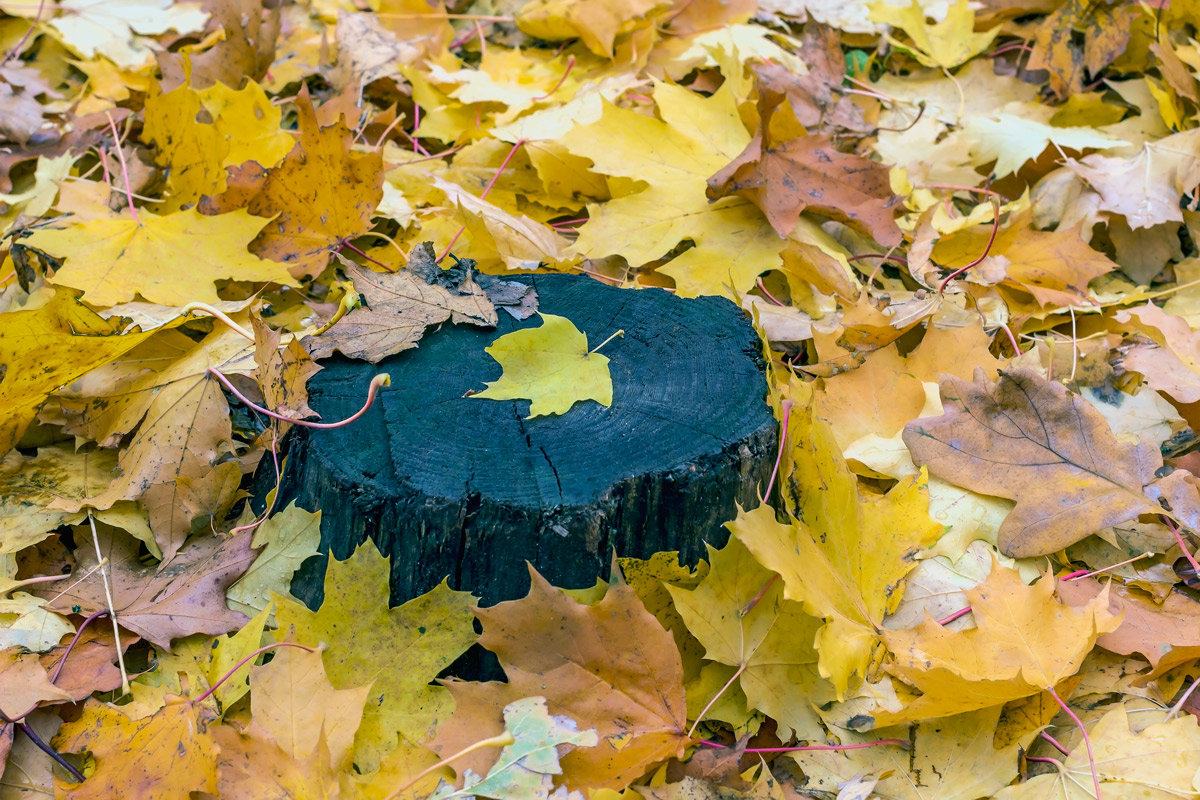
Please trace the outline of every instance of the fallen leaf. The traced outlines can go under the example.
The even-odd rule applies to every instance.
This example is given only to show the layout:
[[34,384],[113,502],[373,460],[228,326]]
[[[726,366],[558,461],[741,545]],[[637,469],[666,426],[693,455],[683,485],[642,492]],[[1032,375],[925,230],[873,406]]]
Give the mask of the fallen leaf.
[[763,568],[741,541],[733,537],[720,551],[709,546],[710,573],[693,589],[667,587],[685,624],[705,647],[705,658],[737,668],[737,678],[749,705],[778,721],[780,739],[815,739],[823,735],[815,707],[833,699],[832,688],[817,676],[817,655],[812,645],[822,622],[804,613],[799,603],[783,598],[783,589],[770,569]]
[[322,658],[331,684],[341,690],[374,682],[355,741],[354,762],[363,773],[377,770],[381,758],[397,746],[397,734],[412,743],[420,743],[435,724],[451,713],[453,706],[449,691],[429,683],[475,641],[469,593],[450,590],[445,583],[397,608],[389,608],[388,562],[370,542],[360,546],[345,562],[331,557],[326,575],[324,604],[315,612],[293,600],[275,596],[279,639],[294,627],[297,641],[310,646],[329,645]]
[[667,10],[670,4],[664,0],[552,0],[534,0],[524,4],[517,15],[516,24],[523,32],[548,41],[559,41],[579,38],[589,50],[597,55],[612,57],[614,41],[618,35],[634,28],[650,24],[654,16]]
[[1085,747],[1077,747],[1065,758],[1060,771],[1039,775],[1000,791],[993,800],[1083,800],[1094,797],[1092,786],[1093,768],[1098,775],[1103,796],[1115,798],[1144,798],[1148,800],[1168,800],[1196,793],[1195,764],[1200,755],[1200,729],[1189,715],[1152,724],[1135,733],[1130,726],[1129,708],[1120,704],[1104,715],[1090,731],[1094,764]]
[[[39,230],[27,239],[27,245],[67,261],[50,279],[53,283],[82,290],[85,301],[97,306],[111,306],[140,297],[149,302],[179,307],[192,302],[220,303],[214,282],[223,279],[294,286],[298,285],[283,265],[253,255],[245,249],[263,223],[241,209],[217,217],[201,216],[194,208],[161,217],[141,208],[136,219],[124,214],[75,224],[65,228]],[[166,270],[162,267],[186,260],[187,269]]]
[[932,473],[975,492],[1009,498],[1018,503],[997,532],[1001,552],[1017,558],[1053,553],[1097,531],[1147,513],[1159,513],[1163,509],[1143,492],[1163,462],[1157,448],[1118,441],[1099,412],[1079,396],[1025,368],[1002,372],[995,384],[977,372],[974,383],[948,376],[942,382],[943,416],[916,420],[906,426],[903,438],[917,463],[927,465]]
[[486,350],[504,369],[501,379],[487,383],[487,389],[472,394],[473,398],[498,400],[531,399],[529,419],[537,416],[566,413],[577,401],[594,400],[608,408],[612,402],[612,382],[607,357],[589,351],[587,337],[564,317],[542,313],[543,326],[521,329],[497,338]]
[[799,517],[780,524],[769,505],[741,514],[727,526],[753,553],[760,563],[782,576],[786,599],[800,602],[808,613],[826,621],[815,637],[820,674],[832,681],[839,699],[869,675],[871,663],[878,658],[879,634],[884,617],[896,609],[902,597],[904,576],[915,566],[917,554],[943,534],[942,527],[929,518],[924,474],[905,478],[885,495],[865,495],[859,491],[857,479],[847,466],[827,424],[816,417],[811,404],[793,410],[788,432],[797,444],[793,490],[799,499]]
[[888,35],[888,41],[910,53],[922,64],[928,67],[954,68],[969,60],[988,48],[1000,31],[998,26],[982,33],[974,33],[975,15],[967,0],[958,0],[950,6],[944,18],[931,26],[926,21],[926,7],[916,0],[911,0],[910,5],[905,7],[883,2],[874,2],[869,5],[872,20],[903,29],[914,45],[910,48]]
[[0,416],[0,453],[6,453],[16,445],[48,395],[97,367],[120,356],[144,341],[150,335],[134,331],[121,336],[120,320],[104,320],[77,300],[73,294],[64,290],[55,294],[47,305],[37,310],[9,311],[0,318]]
[[72,695],[52,682],[45,666],[41,664],[37,654],[23,651],[20,647],[12,646],[0,651],[0,707],[0,712],[6,720],[18,720],[42,703],[53,702],[69,702],[74,699]]
[[451,784],[444,785],[431,795],[431,800],[469,794],[502,800],[522,800],[549,796],[554,776],[563,773],[559,761],[559,747],[595,747],[599,738],[594,730],[578,731],[575,722],[568,717],[548,715],[545,698],[532,697],[510,703],[503,710],[505,726],[513,741],[502,749],[486,776],[482,777],[470,771],[466,771],[461,789],[456,792]]
[[1055,599],[1055,580],[1049,575],[1027,587],[1017,572],[995,564],[986,582],[965,591],[977,627],[964,631],[950,631],[928,617],[916,628],[900,631],[885,631],[882,636],[892,656],[885,669],[916,690],[897,711],[882,709],[874,716],[874,726],[884,727],[905,722],[947,716],[1001,704],[1049,689],[1075,674],[1100,635],[1116,629],[1121,619],[1109,611],[1107,594],[1075,609]]
[[[161,565],[142,566],[137,558],[138,542],[128,537],[98,532],[101,557],[108,559],[107,582],[111,587],[112,607],[121,625],[169,652],[172,640],[195,633],[219,634],[238,629],[248,620],[245,616],[227,608],[224,591],[248,566],[253,556],[249,547],[250,531],[227,539],[213,535],[196,538]],[[76,553],[76,573],[60,581],[39,587],[39,593],[50,598],[50,609],[86,614],[109,609],[108,590],[98,567],[97,552],[88,540]]]
[[297,507],[294,500],[287,508],[266,518],[254,531],[251,548],[260,551],[251,566],[227,591],[226,597],[231,607],[249,615],[266,608],[271,602],[270,594],[273,589],[289,586],[293,574],[308,557],[317,555],[321,536],[320,526],[321,512],[311,513]]
[[190,800],[194,792],[216,792],[216,750],[210,730],[216,716],[203,705],[190,702],[188,698],[168,696],[166,704],[149,718],[132,720],[119,708],[90,698],[78,719],[63,725],[51,743],[59,752],[74,753],[89,751],[97,761],[95,771],[80,785],[56,777],[55,794],[72,800],[99,799],[118,797],[153,797],[165,800]]
[[580,227],[575,249],[587,258],[620,255],[635,267],[659,260],[688,238],[696,244],[658,270],[674,279],[681,295],[723,294],[750,289],[756,276],[777,263],[783,242],[752,204],[734,197],[710,204],[705,194],[707,178],[739,155],[751,140],[740,119],[732,91],[723,87],[708,99],[680,87],[658,83],[653,94],[663,117],[661,121],[605,102],[600,120],[576,127],[558,140],[574,155],[592,159],[596,172],[648,182],[647,189],[590,206],[588,222]]
[[143,66],[153,56],[152,41],[146,37],[174,30],[181,34],[189,34],[202,29],[208,16],[199,3],[175,3],[170,0],[64,0],[59,5],[59,13],[48,21],[64,42],[86,59],[101,54],[121,68],[135,68]]
[[[456,324],[471,324],[484,327],[494,327],[497,321],[495,309],[479,285],[469,275],[459,286],[452,288],[428,282],[408,269],[392,274],[376,272],[356,265],[346,269],[356,289],[366,300],[366,307],[355,308],[325,333],[304,338],[303,343],[314,358],[325,358],[335,352],[375,363],[388,356],[416,346],[428,328],[448,320]],[[412,259],[422,258],[421,251],[414,248]],[[426,257],[432,261],[431,251]]]
[[[569,788],[623,788],[650,765],[679,754],[686,743],[686,720],[681,663],[671,637],[644,608],[634,591],[624,584],[610,586],[603,599],[592,605],[581,604],[531,571],[532,584],[528,597],[476,610],[485,630],[479,642],[497,655],[509,683],[448,682],[458,708],[454,716],[440,723],[432,748],[446,756],[486,736],[501,733],[501,708],[519,697],[544,696],[551,712],[567,715],[582,726],[595,728],[600,739],[598,747],[575,750],[562,759],[564,782]],[[475,753],[453,763],[459,773],[469,767],[479,773],[488,766],[488,755]]]
[[219,213],[244,206],[249,213],[272,220],[266,225],[250,245],[250,250],[262,258],[289,264],[292,274],[316,276],[327,266],[329,255],[348,240],[369,230],[371,217],[382,196],[383,171],[381,153],[352,153],[352,133],[343,121],[321,128],[305,87],[296,99],[300,137],[291,151],[280,163],[264,172],[256,161],[247,161],[240,173],[233,169],[230,174],[254,175],[241,184],[231,178],[227,193],[206,199],[200,206],[207,213]]
[[276,649],[270,663],[249,667],[252,722],[247,728],[248,735],[264,737],[275,743],[288,756],[299,763],[311,759],[328,762],[336,771],[349,767],[355,735],[363,716],[364,703],[371,692],[370,682],[356,688],[334,689],[326,674],[320,649],[310,652],[294,647],[283,646]]

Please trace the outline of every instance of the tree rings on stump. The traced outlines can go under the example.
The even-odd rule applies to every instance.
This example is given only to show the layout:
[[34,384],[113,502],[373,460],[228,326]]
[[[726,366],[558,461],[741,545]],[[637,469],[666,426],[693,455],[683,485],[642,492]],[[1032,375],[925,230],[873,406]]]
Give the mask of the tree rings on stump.
[[[681,299],[659,289],[621,290],[581,276],[535,275],[517,279],[535,286],[540,311],[569,318],[593,347],[621,328],[626,334],[606,344],[614,390],[611,407],[584,400],[562,415],[528,419],[529,400],[497,401],[466,396],[500,377],[501,367],[484,349],[504,333],[541,324],[537,315],[520,322],[502,312],[496,330],[446,325],[425,335],[418,348],[373,364],[336,357],[321,361],[324,369],[309,381],[310,406],[327,421],[345,418],[361,407],[369,380],[380,371],[390,373],[391,381],[365,416],[346,427],[329,430],[294,429],[280,500],[295,498],[301,507],[322,511],[322,551],[343,559],[369,537],[390,560],[393,603],[416,597],[449,576],[450,586],[479,594],[485,604],[523,596],[528,590],[527,560],[557,586],[588,586],[608,573],[612,555],[642,557],[675,549],[687,564],[705,555],[704,543],[722,544],[738,506],[754,506],[774,460],[778,426],[765,400],[767,390],[760,342],[741,309],[722,298]],[[312,606],[322,601],[325,556],[305,563],[293,582],[293,592]]]

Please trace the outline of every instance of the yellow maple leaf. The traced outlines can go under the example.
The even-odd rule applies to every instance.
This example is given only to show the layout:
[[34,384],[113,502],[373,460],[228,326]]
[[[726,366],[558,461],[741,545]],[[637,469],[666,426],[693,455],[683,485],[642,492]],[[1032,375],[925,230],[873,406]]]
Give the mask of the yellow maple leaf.
[[544,324],[537,329],[521,329],[498,338],[485,350],[505,368],[501,378],[488,384],[488,388],[471,396],[477,398],[498,400],[515,399],[531,399],[529,419],[537,416],[566,413],[577,401],[595,400],[608,408],[612,402],[612,382],[607,357],[588,350],[587,337],[566,318],[549,314],[541,314]]
[[951,68],[958,66],[977,55],[990,45],[1000,31],[999,26],[979,34],[974,33],[974,12],[970,9],[968,0],[961,0],[948,7],[945,19],[932,25],[926,22],[926,12],[919,0],[911,0],[910,6],[902,7],[881,0],[870,4],[871,19],[903,29],[912,41],[911,48],[889,36],[889,41],[909,52],[924,66]]
[[[282,111],[274,106],[260,85],[250,80],[243,89],[233,90],[220,82],[199,91],[186,84],[166,94],[154,93],[147,97],[143,138],[158,148],[158,163],[170,167],[169,180],[174,191],[164,207],[175,210],[206,195],[218,194],[226,189],[226,167],[252,160],[271,168],[293,148],[292,136],[280,129]],[[211,118],[209,123],[198,122],[204,118]]]
[[1100,635],[1117,629],[1121,616],[1110,613],[1107,590],[1084,606],[1073,608],[1054,597],[1055,580],[1048,576],[1027,587],[1018,572],[996,563],[985,583],[965,591],[977,627],[964,631],[953,631],[928,618],[914,629],[884,632],[883,638],[895,660],[886,667],[890,673],[921,692],[897,709],[880,710],[874,715],[876,727],[956,714],[1000,704],[1055,687],[1061,681],[1075,674]]
[[0,381],[0,453],[5,453],[17,443],[49,394],[91,370],[120,356],[145,340],[148,334],[135,332],[120,336],[120,319],[105,320],[81,304],[70,292],[60,291],[41,309],[7,312],[0,317]]
[[885,496],[865,496],[860,493],[857,480],[844,461],[828,424],[814,416],[812,405],[793,412],[790,428],[795,431],[797,446],[794,480],[799,484],[799,518],[788,524],[777,523],[774,510],[766,506],[741,514],[729,526],[763,564],[780,574],[784,582],[784,598],[801,602],[807,612],[826,621],[816,636],[820,674],[830,679],[842,698],[853,682],[865,678],[877,653],[883,616],[895,610],[903,594],[903,579],[915,564],[917,553],[937,540],[944,529],[929,518],[925,472],[903,479]]
[[589,204],[589,221],[581,227],[576,249],[589,259],[619,254],[633,266],[641,266],[662,258],[686,239],[696,244],[657,271],[674,278],[679,295],[690,297],[706,294],[732,295],[750,288],[758,274],[778,265],[784,242],[752,203],[737,196],[710,203],[706,194],[708,178],[742,153],[751,138],[741,120],[732,90],[724,86],[708,99],[679,86],[657,84],[654,93],[662,121],[605,102],[599,121],[575,127],[559,140],[572,154],[589,158],[600,173],[645,181],[649,188],[599,204]]
[[256,236],[264,221],[241,210],[215,217],[205,216],[192,209],[162,217],[141,209],[136,219],[126,214],[98,219],[61,229],[36,231],[27,241],[28,245],[67,262],[48,280],[84,291],[83,300],[97,306],[110,306],[129,301],[137,294],[149,302],[178,306],[193,302],[220,303],[214,281],[224,279],[298,286],[285,265],[262,259],[248,252],[245,245]]

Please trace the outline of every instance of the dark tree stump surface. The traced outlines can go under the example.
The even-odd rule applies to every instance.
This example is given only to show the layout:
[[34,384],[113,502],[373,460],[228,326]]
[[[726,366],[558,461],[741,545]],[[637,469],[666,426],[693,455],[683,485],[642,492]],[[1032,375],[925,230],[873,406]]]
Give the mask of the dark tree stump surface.
[[[365,416],[348,427],[318,431],[295,429],[281,497],[323,512],[321,551],[343,559],[368,537],[390,558],[393,604],[418,596],[449,576],[451,587],[474,591],[487,604],[524,595],[528,587],[527,559],[557,586],[586,586],[607,575],[613,549],[621,556],[647,557],[658,551],[677,550],[687,564],[704,556],[704,543],[722,544],[737,507],[755,505],[774,459],[778,427],[765,401],[766,384],[759,340],[742,311],[723,298],[680,299],[662,290],[620,290],[581,276],[538,275],[519,278],[536,286],[540,311],[568,317],[587,337],[591,348],[621,328],[626,334],[606,344],[614,390],[611,408],[586,400],[563,415],[528,419],[529,400],[495,401],[462,396],[501,376],[501,366],[483,350],[497,337],[518,328],[540,326],[538,315],[519,322],[502,312],[497,330],[447,325],[426,335],[418,348],[374,364],[335,357],[309,382],[310,404],[326,421],[344,418],[361,407],[370,378],[378,372],[390,372],[391,382]],[[293,583],[293,591],[312,606],[321,603],[325,556],[305,563]]]

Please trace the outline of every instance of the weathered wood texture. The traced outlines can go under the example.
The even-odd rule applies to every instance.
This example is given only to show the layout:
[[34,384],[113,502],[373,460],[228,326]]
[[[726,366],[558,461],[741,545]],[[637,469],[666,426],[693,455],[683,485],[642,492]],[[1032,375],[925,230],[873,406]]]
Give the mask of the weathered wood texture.
[[[448,576],[453,587],[474,591],[486,604],[525,595],[528,585],[526,559],[558,586],[585,586],[608,573],[611,555],[646,557],[662,550],[678,550],[686,563],[704,555],[704,542],[721,543],[728,535],[721,525],[736,514],[736,504],[753,505],[768,476],[777,440],[776,424],[765,402],[766,385],[759,341],[742,312],[723,298],[681,299],[661,290],[622,291],[576,275],[525,276],[538,290],[541,311],[568,317],[595,345],[620,328],[626,333],[605,346],[615,390],[611,408],[584,401],[564,415],[527,419],[529,401],[493,401],[462,396],[499,377],[501,368],[484,350],[498,335],[541,324],[537,316],[519,323],[503,312],[496,331],[448,325],[428,334],[418,347],[376,365],[333,357],[309,384],[310,404],[326,420],[340,419],[360,407],[370,377],[383,370],[393,381],[365,417],[343,429],[298,432],[290,447],[282,497],[323,512],[321,549],[343,559],[369,536],[392,561],[393,603],[417,596]],[[312,605],[321,601],[324,563],[312,558],[298,574],[292,590]]]

